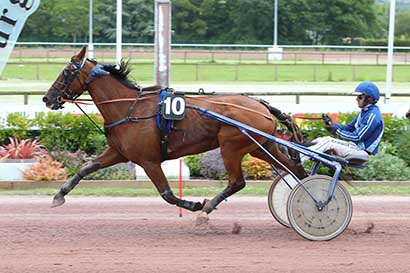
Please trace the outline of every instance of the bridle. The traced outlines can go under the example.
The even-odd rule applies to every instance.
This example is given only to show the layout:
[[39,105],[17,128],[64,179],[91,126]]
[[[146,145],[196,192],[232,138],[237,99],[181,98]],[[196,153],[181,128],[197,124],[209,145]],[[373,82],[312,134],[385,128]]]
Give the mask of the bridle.
[[[88,59],[84,57],[79,63],[75,62],[72,58],[71,60],[63,71],[63,82],[57,81],[56,83],[61,85],[61,88],[58,88],[53,85],[52,87],[57,90],[61,90],[62,96],[57,97],[57,101],[59,104],[59,108],[63,108],[62,104],[68,101],[76,105],[85,115],[96,127],[102,134],[106,134],[96,123],[78,104],[76,100],[86,89],[87,83],[88,85],[87,78],[82,84],[79,77],[81,71],[84,66],[87,60]],[[71,89],[72,84],[77,78],[81,86],[80,93],[74,93]],[[71,66],[74,70],[69,69]]]
[[[53,87],[58,90],[62,90],[62,96],[57,97],[57,102],[60,103],[60,108],[62,108],[61,104],[65,99],[73,101],[81,95],[81,93],[76,93],[71,90],[71,85],[77,78],[80,83],[80,90],[85,91],[87,84],[85,80],[82,84],[80,81],[80,73],[86,62],[88,58],[83,58],[80,63],[75,62],[72,58],[69,64],[68,62],[68,67],[64,68],[63,73],[62,71],[63,77],[63,82],[57,81],[56,83],[61,85],[60,88]],[[74,70],[69,69],[71,66]]]

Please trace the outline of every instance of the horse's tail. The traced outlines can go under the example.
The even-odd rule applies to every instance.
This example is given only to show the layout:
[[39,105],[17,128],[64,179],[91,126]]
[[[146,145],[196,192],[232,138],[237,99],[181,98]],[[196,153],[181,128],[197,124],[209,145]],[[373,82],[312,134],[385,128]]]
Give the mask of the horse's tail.
[[267,108],[271,114],[275,116],[280,122],[286,126],[288,130],[292,133],[292,141],[301,144],[304,140],[303,141],[303,136],[299,128],[292,118],[292,117],[282,112],[278,109],[272,106],[266,101],[262,99],[256,99]]

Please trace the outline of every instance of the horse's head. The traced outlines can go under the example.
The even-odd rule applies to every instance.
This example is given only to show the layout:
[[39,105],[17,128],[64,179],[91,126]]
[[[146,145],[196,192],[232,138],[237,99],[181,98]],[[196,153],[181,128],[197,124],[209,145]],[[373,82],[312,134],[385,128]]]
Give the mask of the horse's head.
[[83,47],[79,53],[71,58],[71,60],[64,68],[55,81],[48,90],[46,94],[42,99],[48,108],[55,110],[62,108],[66,100],[72,100],[80,96],[84,91],[86,87],[85,82],[90,69],[89,65],[86,65],[87,59],[85,56],[86,51],[86,47]]
[[410,119],[410,108],[409,111],[405,114],[406,118]]

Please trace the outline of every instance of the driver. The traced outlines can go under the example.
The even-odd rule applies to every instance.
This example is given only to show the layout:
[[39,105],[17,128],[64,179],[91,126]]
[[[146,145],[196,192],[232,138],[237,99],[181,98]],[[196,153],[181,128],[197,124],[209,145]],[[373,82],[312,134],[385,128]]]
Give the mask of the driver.
[[[378,88],[373,82],[362,82],[355,88],[356,102],[361,110],[355,119],[346,125],[338,124],[325,114],[322,115],[327,129],[330,133],[339,137],[341,139],[337,139],[329,136],[316,138],[312,141],[313,145],[308,148],[319,152],[333,151],[337,156],[346,157],[352,154],[364,153],[364,156],[377,154],[384,129],[384,125],[381,113],[378,106],[376,104],[381,96]],[[303,164],[309,157],[305,155],[301,155],[301,160]]]

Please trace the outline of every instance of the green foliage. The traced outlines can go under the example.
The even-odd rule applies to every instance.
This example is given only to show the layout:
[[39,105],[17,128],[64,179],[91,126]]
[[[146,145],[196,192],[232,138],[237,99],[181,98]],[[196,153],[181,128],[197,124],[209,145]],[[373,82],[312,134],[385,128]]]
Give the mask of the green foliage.
[[[395,23],[395,35],[398,36],[410,38],[410,11],[408,10],[402,10],[397,13]],[[410,43],[410,40],[408,40],[409,41]]]
[[355,118],[359,113],[358,110],[357,112],[345,113],[339,113],[338,116],[338,120],[337,122],[341,124],[347,124]]
[[[153,41],[154,35],[154,5],[153,1],[147,0],[123,0],[122,25],[123,30],[122,34],[124,42],[142,42],[149,43]],[[96,23],[99,28],[95,31],[101,35],[97,35],[96,40],[103,42],[114,42],[116,38],[116,7],[111,0],[97,1],[100,2],[96,12],[99,15],[94,16]]]
[[325,127],[324,123],[320,120],[309,120],[309,118],[316,118],[320,116],[317,114],[304,114],[303,117],[308,119],[302,119],[301,118],[302,122],[299,126],[305,140],[312,140],[318,137],[326,136],[329,135],[329,134],[325,128]]
[[[173,41],[180,43],[217,43],[272,44],[272,37],[273,21],[274,4],[273,0],[243,0],[239,1],[229,0],[172,0],[172,7]],[[295,0],[291,1],[278,1],[278,39],[280,44],[340,44],[344,37],[364,37],[368,38],[377,37],[385,37],[386,29],[386,15],[373,0],[334,0],[330,3],[324,0]],[[77,0],[61,1],[43,0],[39,8],[29,19],[21,35],[21,41],[48,41],[71,42],[86,42],[88,38],[88,18],[88,1]],[[154,0],[123,0],[123,42],[152,42],[153,34]],[[94,36],[95,42],[115,42],[116,15],[115,1],[109,0],[93,1]],[[406,25],[407,20],[403,18],[401,25]]]
[[311,31],[315,44],[340,44],[343,37],[359,37],[376,35],[382,29],[377,23],[377,11],[373,0],[335,0],[329,5],[329,1],[319,0],[321,1],[309,0],[310,8],[310,15],[313,19],[308,27]]
[[403,181],[410,180],[410,168],[406,165],[405,161],[400,158],[384,152],[380,152],[376,155],[371,157],[365,168],[359,173],[359,177],[364,180],[375,180],[398,181]]
[[394,143],[398,135],[402,134],[402,132],[410,129],[409,123],[407,119],[403,118],[399,118],[390,116],[383,116],[384,124],[385,128],[382,140],[385,142]]
[[[390,143],[394,143],[397,136],[402,134],[403,131],[410,130],[410,128],[408,120],[404,118],[400,118],[389,116],[383,116],[384,124],[385,128],[384,133],[382,140],[384,142]],[[312,140],[316,138],[329,135],[325,128],[324,123],[320,120],[303,120],[303,122],[300,126],[302,132],[306,140]],[[357,116],[358,112],[351,113],[338,113],[338,123],[342,124],[346,124],[353,120]],[[304,114],[303,117],[318,117],[321,115],[315,114]]]
[[197,155],[192,155],[184,157],[184,159],[183,159],[185,163],[188,167],[190,172],[190,176],[193,177],[197,177],[201,176],[200,170],[200,166],[201,156],[204,154],[195,154]]
[[410,165],[410,155],[409,151],[410,147],[410,130],[407,130],[397,135],[394,141],[394,145],[396,148],[396,152],[398,157],[399,157],[406,162],[409,167]]
[[[40,133],[39,137],[42,144],[50,151],[62,151],[64,150],[74,152],[78,150],[82,150],[89,154],[99,153],[106,148],[105,136],[101,134],[90,120],[84,115],[64,114],[60,112],[48,112],[47,114],[41,113],[35,118],[33,122],[38,125]],[[97,124],[102,128],[102,120],[95,115],[90,115]]]
[[[387,46],[388,42],[387,38],[379,38],[375,39],[362,39],[360,45],[367,46]],[[395,38],[394,41],[394,45],[400,47],[406,47],[410,46],[410,37],[402,37],[398,38]],[[386,50],[380,49],[367,49],[367,51],[384,51]]]
[[254,157],[249,156],[249,157],[244,158],[242,162],[242,170],[244,171],[246,178],[257,179],[271,179],[273,174],[272,169],[270,165],[264,161]]
[[25,116],[19,113],[9,113],[5,120],[0,121],[0,143],[4,143],[9,137],[23,139],[28,138],[28,132],[31,125],[29,119]]
[[86,179],[91,180],[135,180],[135,168],[130,168],[128,164],[129,163],[121,163],[104,169],[98,170],[98,171],[87,176]]
[[[317,174],[321,174],[331,176],[333,176],[334,172],[335,171],[326,166],[322,164],[320,164],[318,170],[317,169]],[[306,170],[310,170],[313,164],[313,161],[311,160],[306,160],[303,165],[305,169]]]
[[[21,37],[23,41],[60,41],[58,42],[64,41],[71,42],[86,41],[88,36],[88,20],[84,20],[84,18],[88,18],[88,13],[89,1],[78,0],[62,1],[42,0],[38,10],[29,19],[23,30]],[[97,7],[99,1],[94,1]]]
[[390,154],[396,156],[397,154],[397,147],[390,143],[386,142],[381,142],[379,148],[379,152],[383,152],[387,154]]

